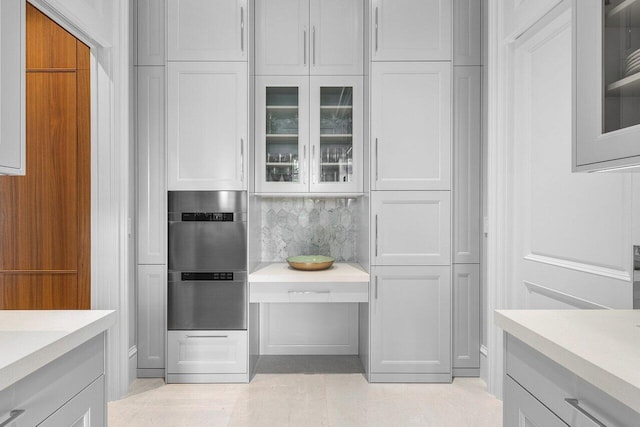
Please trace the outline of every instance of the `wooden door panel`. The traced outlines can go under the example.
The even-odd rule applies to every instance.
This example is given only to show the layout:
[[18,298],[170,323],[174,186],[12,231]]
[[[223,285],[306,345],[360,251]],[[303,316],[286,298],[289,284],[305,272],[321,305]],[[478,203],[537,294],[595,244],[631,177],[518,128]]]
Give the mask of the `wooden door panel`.
[[27,69],[76,69],[76,38],[66,31],[29,3],[27,3],[27,12],[26,55],[26,65]]
[[75,270],[77,261],[76,154],[76,73],[27,73],[27,174],[23,177],[0,177],[0,189],[1,199],[0,214],[4,220],[0,226],[4,238],[0,240],[0,270]]
[[39,273],[0,274],[0,308],[7,309],[39,310],[56,309],[76,309],[78,304],[77,291],[77,276],[75,272],[67,273],[59,273],[43,272]]
[[32,6],[27,7],[26,144],[26,175],[18,177],[0,177],[0,309],[90,309],[90,268],[91,258],[90,237],[91,195],[90,54],[88,48]]

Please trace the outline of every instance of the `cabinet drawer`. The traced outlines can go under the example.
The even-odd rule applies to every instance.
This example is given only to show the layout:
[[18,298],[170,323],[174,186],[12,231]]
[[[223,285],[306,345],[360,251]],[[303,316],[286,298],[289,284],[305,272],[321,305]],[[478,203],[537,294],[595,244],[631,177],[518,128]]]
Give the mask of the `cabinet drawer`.
[[43,421],[104,373],[104,334],[101,334],[24,378],[7,389],[0,391],[0,423],[6,421],[12,409],[25,411],[18,416],[10,427],[29,427],[37,425]]
[[278,303],[301,302],[324,302],[328,303],[345,302],[368,302],[368,282],[359,282],[355,283],[250,283],[250,303]]
[[[565,422],[572,426],[589,426],[596,425],[590,417],[609,427],[637,425],[640,415],[628,407],[522,342],[508,335],[507,342],[506,369],[507,375],[512,378],[533,395]],[[577,401],[567,401],[573,398]]]
[[567,425],[551,411],[526,390],[509,377],[506,377],[505,384],[505,401],[503,426],[534,426],[557,427],[566,427]]
[[168,374],[206,374],[229,373],[247,373],[247,331],[168,331]]

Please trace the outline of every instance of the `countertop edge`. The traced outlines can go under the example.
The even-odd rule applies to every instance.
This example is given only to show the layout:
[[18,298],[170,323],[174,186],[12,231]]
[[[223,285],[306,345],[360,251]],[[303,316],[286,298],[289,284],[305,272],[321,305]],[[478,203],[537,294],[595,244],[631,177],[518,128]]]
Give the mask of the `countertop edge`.
[[[353,272],[339,273],[335,275],[327,277],[327,271],[313,271],[307,272],[303,271],[289,270],[281,272],[273,272],[266,279],[263,270],[275,265],[284,267],[288,264],[279,262],[261,263],[253,272],[248,275],[248,283],[314,283],[333,282],[356,283],[362,283],[369,282],[370,278],[370,274],[358,263],[349,263],[347,262],[335,263],[336,266],[345,265],[357,271]],[[315,275],[316,280],[311,279],[311,275]]]
[[549,339],[511,318],[501,310],[494,310],[494,323],[503,330],[583,379],[637,412],[640,413],[640,389],[627,381],[567,349],[567,348]]
[[116,321],[116,315],[114,310],[90,310],[97,312],[103,312],[103,316],[89,323],[67,333],[58,339],[38,349],[26,356],[0,369],[0,391],[4,390],[36,371],[57,359],[70,351],[109,329]]

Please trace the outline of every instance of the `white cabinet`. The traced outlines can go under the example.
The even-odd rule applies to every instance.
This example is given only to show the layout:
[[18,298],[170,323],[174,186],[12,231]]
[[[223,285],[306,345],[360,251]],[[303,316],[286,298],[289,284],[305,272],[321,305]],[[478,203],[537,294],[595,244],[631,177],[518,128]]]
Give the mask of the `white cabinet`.
[[168,154],[167,158],[168,190],[246,190],[247,175],[248,87],[247,64],[240,62],[219,63],[213,62],[173,62],[168,64],[168,95],[167,99],[168,113]]
[[0,4],[0,174],[15,175],[25,175],[26,171],[25,94],[25,54],[26,44],[25,33],[26,21],[25,0],[3,0]]
[[363,75],[363,0],[263,0],[256,3],[256,75]]
[[453,266],[453,329],[452,333],[453,341],[453,369],[480,369],[480,363],[480,268],[479,264],[458,264]]
[[451,0],[372,0],[371,11],[371,56],[373,61],[428,61],[451,60]]
[[593,1],[574,1],[574,64],[573,74],[574,140],[572,160],[574,171],[587,171],[627,166],[640,164],[640,69],[636,60],[640,55],[640,2],[632,0],[621,2],[601,2]]
[[168,342],[167,355],[168,359],[167,368],[169,374],[230,374],[247,372],[248,348],[247,331],[169,331],[167,336]]
[[137,184],[138,188],[137,197],[137,237],[138,264],[166,264],[167,230],[167,212],[165,158],[165,67],[155,66],[136,67],[137,75],[137,118],[136,122],[137,154]]
[[105,419],[106,417],[104,401],[105,401],[105,386],[104,375],[102,375],[90,385],[75,396],[40,424],[37,426],[44,427],[58,427],[62,426],[79,427],[86,427],[106,425]]
[[166,327],[165,322],[166,316],[167,270],[166,265],[138,265],[137,280],[138,291],[137,295],[138,359],[138,370],[145,369],[165,369],[165,339]]
[[169,61],[247,61],[248,37],[248,30],[250,21],[248,14],[247,0],[168,0],[167,17],[167,52]]
[[371,96],[372,190],[449,190],[451,185],[451,67],[448,62],[434,63],[374,63],[372,67]]
[[450,235],[451,228],[450,219],[450,192],[446,191],[423,192],[406,191],[402,192],[372,192],[371,198],[372,218],[371,231],[373,251],[372,258],[372,265],[447,265],[451,264]]
[[454,67],[453,77],[454,81],[453,88],[454,95],[453,110],[454,125],[453,144],[453,191],[452,195],[453,219],[453,253],[454,263],[480,263],[480,223],[481,219],[480,204],[481,180],[481,121],[482,117],[481,106],[481,67]]
[[528,426],[537,427],[566,427],[567,425],[551,411],[541,403],[533,396],[512,379],[506,376],[504,395],[509,397],[505,399],[503,426],[520,426],[524,427]]
[[[451,367],[451,284],[450,267],[374,267],[372,271],[371,312],[371,374],[439,374],[450,375]],[[394,378],[412,381],[411,376]]]
[[165,64],[165,20],[166,0],[137,0],[135,35],[136,39],[136,60],[135,65],[148,66],[160,66]]
[[477,66],[481,65],[482,43],[483,0],[453,0],[453,64],[456,66]]
[[[105,369],[105,332],[96,336],[0,391],[0,425],[14,427],[45,426],[49,427],[70,426],[106,426],[106,398],[104,377]],[[37,359],[31,355],[26,358]],[[33,347],[37,341],[30,343]],[[10,418],[14,421],[7,423]]]
[[312,192],[323,193],[347,193],[362,192],[363,135],[363,98],[361,77],[285,77],[281,76],[269,77],[261,76],[256,78],[256,170],[255,175],[257,192],[268,193]]

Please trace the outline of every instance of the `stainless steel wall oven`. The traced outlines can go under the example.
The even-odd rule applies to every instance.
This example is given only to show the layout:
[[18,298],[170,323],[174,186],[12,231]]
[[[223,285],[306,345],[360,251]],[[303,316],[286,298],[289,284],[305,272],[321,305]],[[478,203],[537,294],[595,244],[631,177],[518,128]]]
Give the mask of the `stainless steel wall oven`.
[[168,289],[168,330],[247,330],[247,209],[246,192],[232,191],[181,191],[169,192],[168,219],[169,260]]

